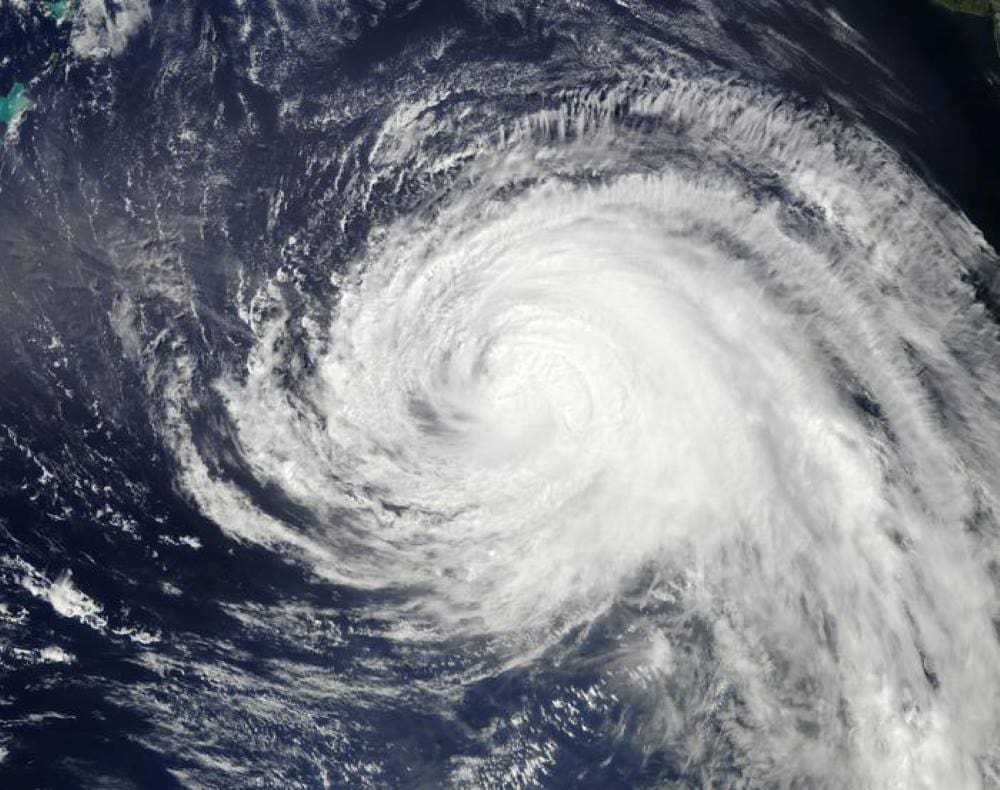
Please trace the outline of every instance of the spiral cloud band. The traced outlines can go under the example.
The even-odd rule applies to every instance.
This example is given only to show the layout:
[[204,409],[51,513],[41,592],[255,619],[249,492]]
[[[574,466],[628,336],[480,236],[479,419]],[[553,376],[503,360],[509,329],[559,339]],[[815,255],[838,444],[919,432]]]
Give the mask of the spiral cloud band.
[[[419,652],[447,643],[457,651],[442,694],[553,652],[571,661],[575,645],[629,615],[629,624],[599,651],[608,668],[600,699],[636,699],[632,736],[649,749],[672,749],[710,781],[727,756],[754,782],[909,788],[978,787],[997,781],[1000,693],[995,522],[1000,444],[996,331],[962,274],[996,257],[970,222],[944,203],[872,134],[746,84],[677,72],[655,84],[607,86],[563,94],[496,129],[478,128],[478,115],[454,100],[414,105],[386,123],[368,154],[375,181],[350,185],[359,203],[376,183],[423,183],[418,205],[374,228],[350,269],[333,277],[336,299],[332,313],[287,304],[276,279],[245,300],[256,339],[247,367],[214,381],[246,470],[288,501],[288,518],[258,507],[235,480],[212,473],[184,418],[185,362],[176,360],[168,432],[191,496],[230,535],[292,552],[326,580],[369,593],[385,634]],[[304,362],[290,366],[284,338],[292,330],[305,339]],[[453,780],[476,785],[487,768],[457,764]]]

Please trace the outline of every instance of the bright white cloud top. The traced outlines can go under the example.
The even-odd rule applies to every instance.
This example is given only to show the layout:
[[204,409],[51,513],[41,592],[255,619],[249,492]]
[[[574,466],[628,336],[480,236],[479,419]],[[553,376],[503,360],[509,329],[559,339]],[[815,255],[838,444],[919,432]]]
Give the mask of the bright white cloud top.
[[[492,668],[526,661],[624,607],[636,618],[617,644],[610,693],[645,702],[643,740],[706,760],[721,729],[754,782],[909,788],[980,787],[997,780],[1000,683],[995,517],[1000,489],[997,334],[962,275],[996,256],[973,227],[870,133],[739,83],[676,74],[662,84],[567,93],[549,107],[485,130],[451,104],[413,106],[385,125],[369,159],[382,181],[423,178],[431,185],[421,206],[375,229],[340,285],[331,320],[287,309],[274,282],[255,295],[247,318],[258,338],[247,367],[215,380],[249,472],[309,516],[285,520],[259,510],[238,484],[209,472],[183,411],[189,382],[183,356],[172,363],[167,430],[192,498],[230,534],[296,555],[332,582],[387,594],[379,616],[397,622],[401,639],[452,646],[456,687]],[[282,339],[293,330],[305,339],[309,364],[289,370]],[[352,196],[362,203],[373,184],[358,182]],[[465,142],[442,149],[436,134]]]

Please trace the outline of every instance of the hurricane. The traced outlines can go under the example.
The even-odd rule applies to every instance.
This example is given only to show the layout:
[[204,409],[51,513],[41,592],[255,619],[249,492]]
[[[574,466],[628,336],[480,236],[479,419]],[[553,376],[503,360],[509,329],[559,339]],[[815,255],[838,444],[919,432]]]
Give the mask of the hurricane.
[[[113,767],[80,732],[59,746],[59,728],[4,726],[0,764],[28,782],[32,750],[55,753],[44,780],[148,786],[989,788],[1000,784],[1000,354],[991,234],[902,140],[918,112],[894,65],[837,9],[769,2],[373,3],[232,1],[212,5],[85,2],[58,20],[10,5],[10,18],[49,26],[66,64],[28,86],[33,105],[8,131],[2,170],[0,223],[11,259],[6,369],[33,370],[5,388],[6,408],[35,399],[34,416],[3,422],[11,492],[1,513],[5,685],[5,706],[36,705],[127,745],[131,767]],[[872,93],[850,98],[820,50],[772,20],[788,19],[864,73]]]

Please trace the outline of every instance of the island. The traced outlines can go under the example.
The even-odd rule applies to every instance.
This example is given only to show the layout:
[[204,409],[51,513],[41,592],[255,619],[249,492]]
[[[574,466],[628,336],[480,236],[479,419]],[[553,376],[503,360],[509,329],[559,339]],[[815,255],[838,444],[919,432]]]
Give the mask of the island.
[[72,10],[72,0],[49,0],[46,3],[48,10],[57,21],[61,21],[67,17]]
[[[0,93],[0,129],[4,134],[4,138],[0,138],[0,148],[4,144],[6,133],[16,126],[17,121],[32,107],[32,102],[27,93],[26,86],[20,82],[14,82],[6,95]],[[59,24],[71,17],[74,7],[74,0],[46,0],[44,8],[55,20]],[[59,53],[53,52],[48,63],[51,68],[58,61]]]
[[9,127],[14,124],[31,105],[31,100],[27,97],[25,86],[20,83],[15,83],[6,96],[0,94],[0,124]]

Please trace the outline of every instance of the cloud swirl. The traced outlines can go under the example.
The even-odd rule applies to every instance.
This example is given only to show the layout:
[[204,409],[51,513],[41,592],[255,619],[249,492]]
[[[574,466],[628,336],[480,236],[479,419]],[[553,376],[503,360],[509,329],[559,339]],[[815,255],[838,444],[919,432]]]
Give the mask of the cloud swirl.
[[[721,731],[754,781],[890,787],[977,787],[996,779],[1000,660],[997,637],[996,533],[999,375],[995,329],[963,275],[997,259],[980,234],[871,133],[739,81],[678,73],[657,83],[569,91],[490,130],[478,119],[494,116],[444,102],[415,105],[386,123],[368,158],[376,178],[425,182],[421,204],[375,227],[349,270],[333,275],[337,303],[326,322],[292,310],[272,281],[254,296],[256,344],[246,367],[214,381],[246,470],[293,505],[296,519],[265,512],[232,479],[211,475],[180,409],[173,412],[171,435],[187,489],[230,535],[294,552],[320,575],[351,588],[387,594],[380,615],[403,624],[399,640],[471,646],[453,675],[457,685],[552,650],[573,653],[572,641],[625,606],[636,618],[614,649],[620,695],[647,694],[643,739],[678,749],[690,761],[711,760],[711,733]],[[281,340],[294,327],[306,339],[305,364],[289,369]]]

